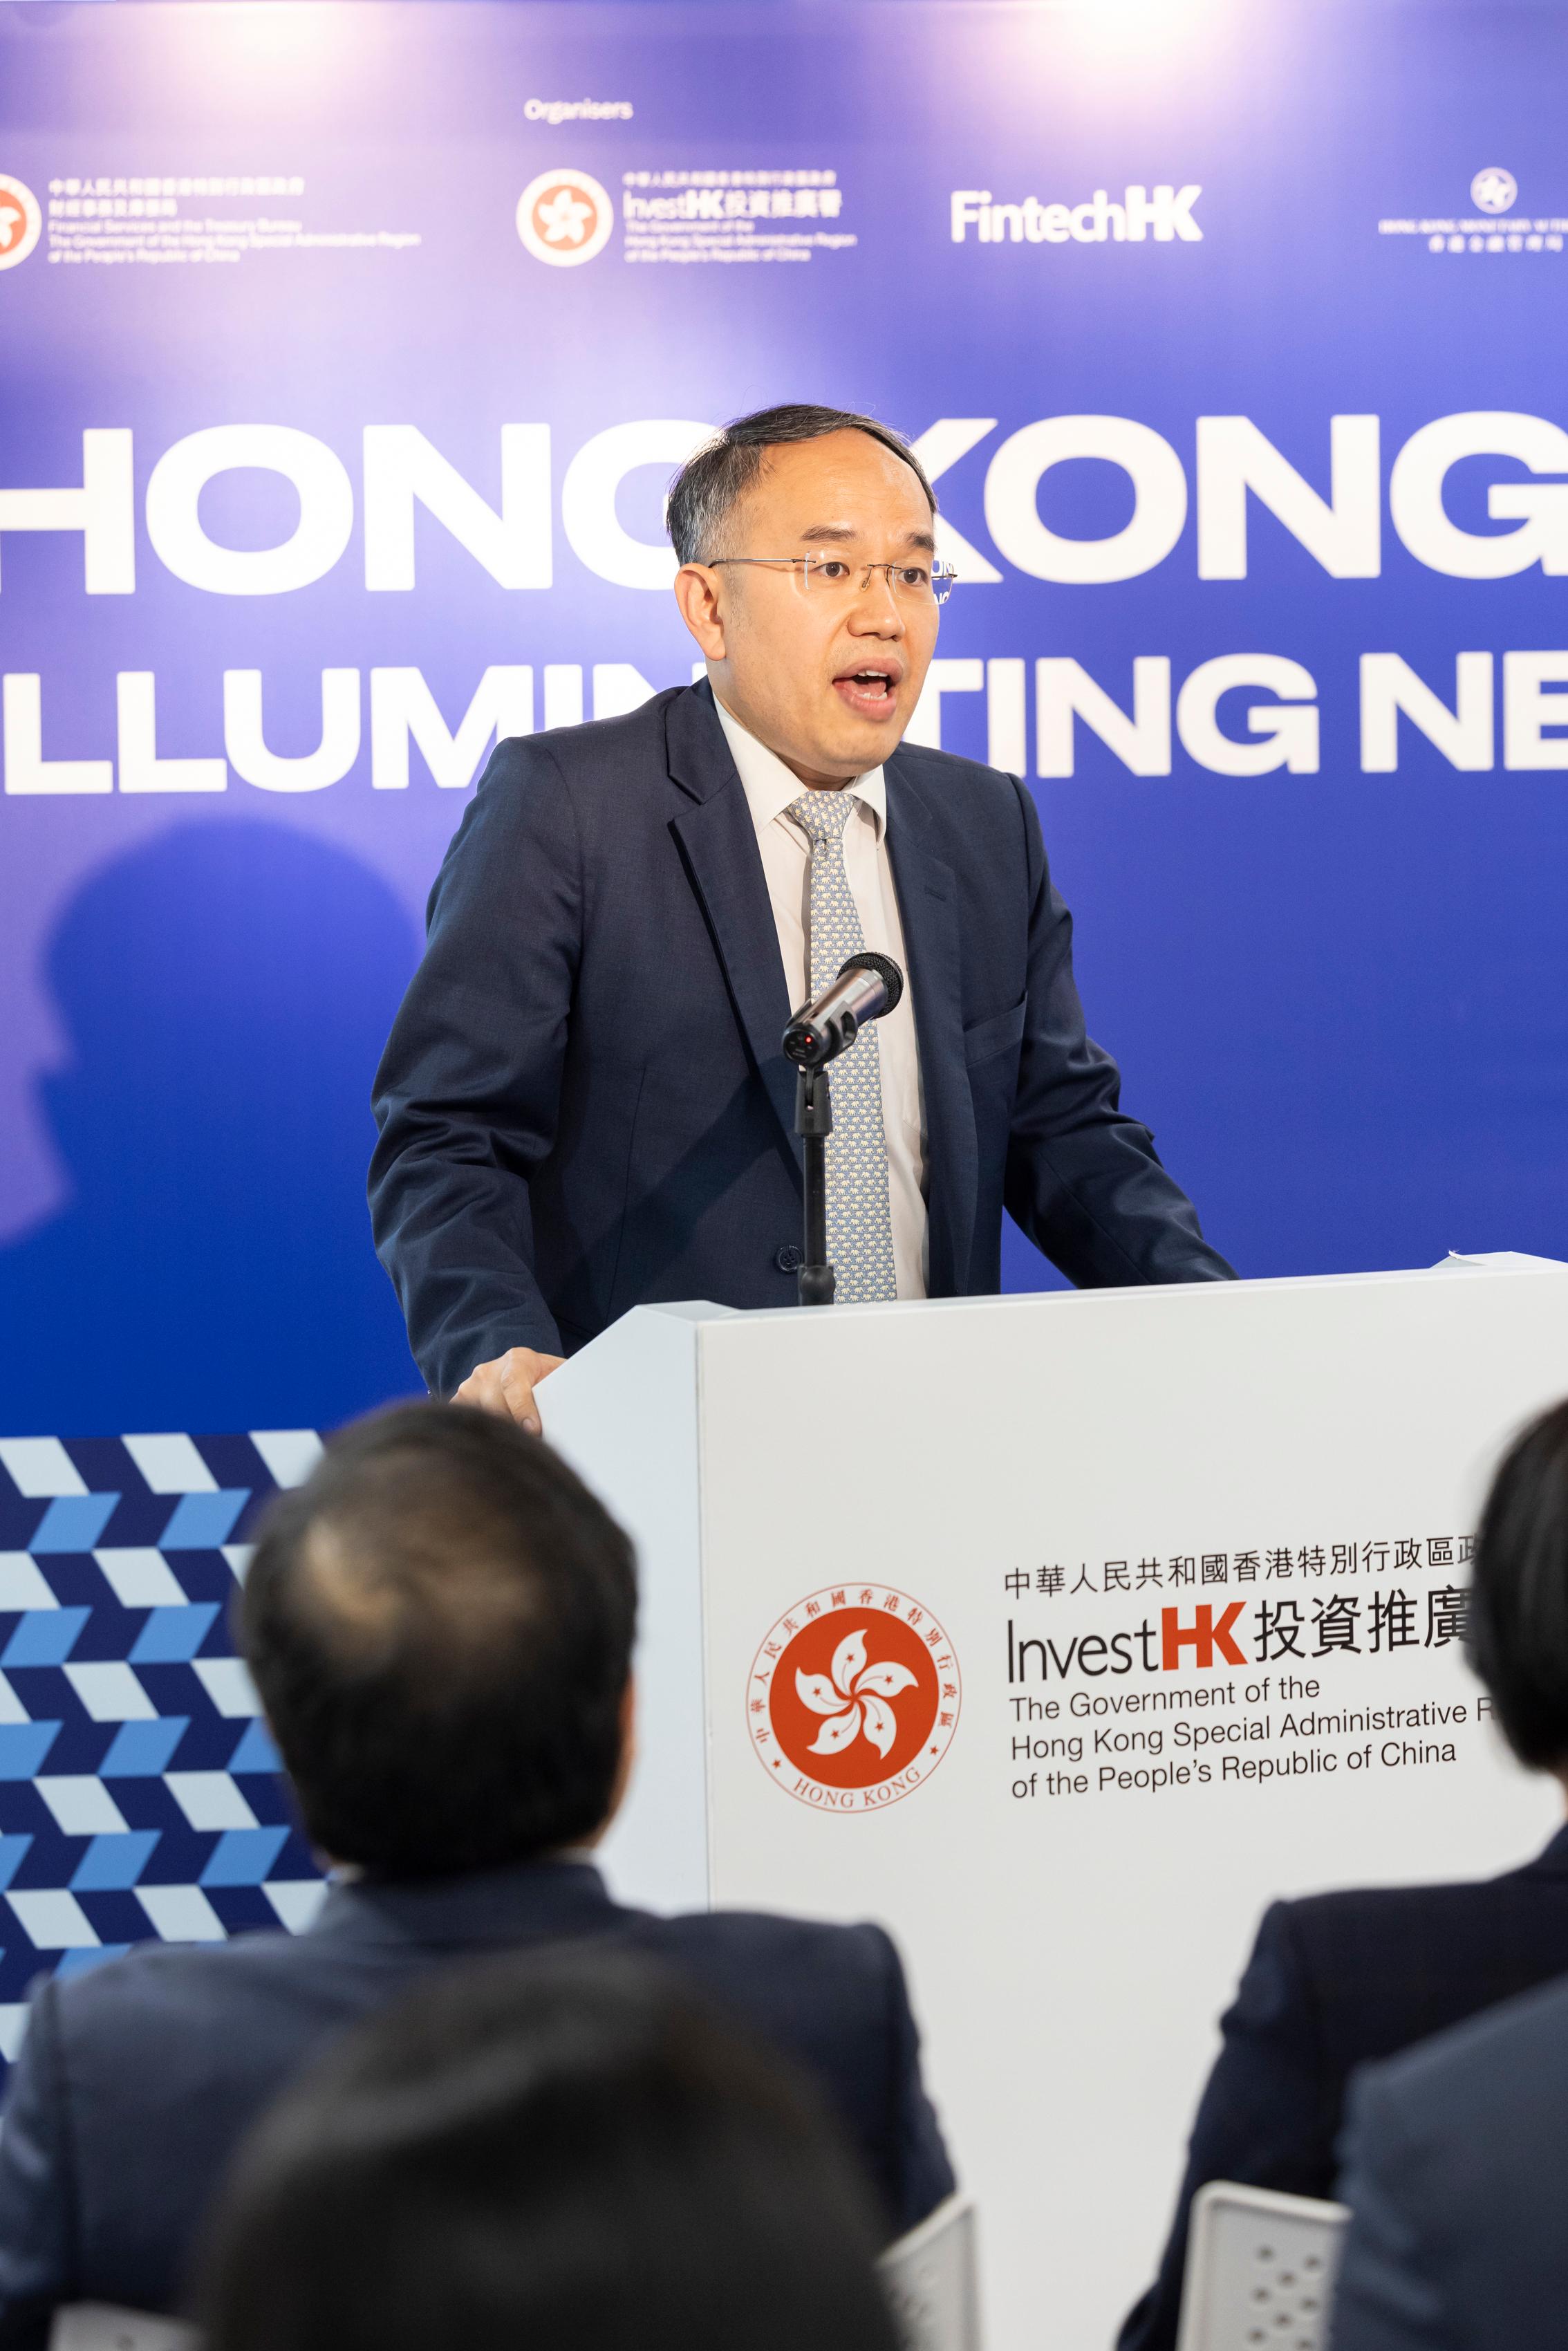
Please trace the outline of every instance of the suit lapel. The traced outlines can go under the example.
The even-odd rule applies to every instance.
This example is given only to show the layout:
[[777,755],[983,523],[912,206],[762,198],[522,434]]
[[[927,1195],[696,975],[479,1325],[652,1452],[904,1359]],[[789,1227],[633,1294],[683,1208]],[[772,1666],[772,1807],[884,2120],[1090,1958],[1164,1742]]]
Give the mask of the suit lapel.
[[973,1107],[964,1056],[961,942],[954,876],[941,852],[936,829],[914,781],[902,768],[896,755],[884,767],[888,804],[888,842],[907,956],[925,1108],[930,1293],[936,1295],[960,1294],[968,1279],[977,1189],[977,1150]]
[[670,775],[694,804],[673,820],[671,827],[706,916],[747,1047],[797,1160],[802,1155],[794,1133],[795,1072],[781,1052],[780,1040],[791,1010],[773,914],[749,807],[705,684],[677,696],[669,708],[666,727]]

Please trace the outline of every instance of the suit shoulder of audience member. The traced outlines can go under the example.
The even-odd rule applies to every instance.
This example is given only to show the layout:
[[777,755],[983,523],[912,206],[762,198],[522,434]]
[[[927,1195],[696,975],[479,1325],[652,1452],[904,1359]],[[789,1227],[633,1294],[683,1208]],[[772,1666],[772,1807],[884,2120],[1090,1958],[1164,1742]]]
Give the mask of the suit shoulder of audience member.
[[679,1952],[714,1952],[743,1972],[753,1958],[788,1968],[802,1984],[814,1969],[880,1994],[903,1981],[903,1967],[893,1941],[884,1929],[870,1922],[833,1923],[765,1913],[724,1910],[684,1913],[666,1918],[648,1917],[647,1938]]
[[[1332,1890],[1281,1900],[1271,1911],[1301,1950],[1334,1960],[1348,1942],[1364,1941],[1375,1948],[1406,1936],[1489,1926],[1510,1897],[1521,1890],[1531,1891],[1544,1876],[1540,1855],[1515,1867],[1475,1878],[1428,1881],[1405,1886],[1375,1886]],[[1561,1876],[1568,1896],[1568,1855],[1565,1851]]]
[[1484,2145],[1488,2132],[1522,2126],[1531,2107],[1547,2113],[1564,2139],[1568,2139],[1568,1980],[1558,1979],[1531,1989],[1384,2061],[1357,2078],[1374,2093],[1394,2101],[1407,2124],[1428,2117],[1450,2136],[1457,2117]]

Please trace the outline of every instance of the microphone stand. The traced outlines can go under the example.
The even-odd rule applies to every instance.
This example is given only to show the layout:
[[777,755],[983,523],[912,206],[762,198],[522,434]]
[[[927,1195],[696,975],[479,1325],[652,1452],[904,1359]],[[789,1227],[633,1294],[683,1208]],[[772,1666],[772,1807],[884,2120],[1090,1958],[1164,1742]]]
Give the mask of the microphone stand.
[[833,1304],[837,1277],[828,1256],[826,1184],[826,1144],[833,1124],[827,1062],[853,1044],[860,1025],[896,1008],[903,995],[905,978],[898,965],[881,954],[862,950],[844,961],[834,983],[792,1016],[782,1040],[782,1050],[798,1069],[795,1130],[802,1144],[804,1184],[804,1251],[798,1280],[798,1302],[804,1307]]
[[836,1272],[828,1259],[825,1149],[833,1123],[827,1066],[798,1069],[795,1127],[804,1148],[804,1257],[798,1277],[798,1301],[801,1306],[829,1306],[834,1301]]

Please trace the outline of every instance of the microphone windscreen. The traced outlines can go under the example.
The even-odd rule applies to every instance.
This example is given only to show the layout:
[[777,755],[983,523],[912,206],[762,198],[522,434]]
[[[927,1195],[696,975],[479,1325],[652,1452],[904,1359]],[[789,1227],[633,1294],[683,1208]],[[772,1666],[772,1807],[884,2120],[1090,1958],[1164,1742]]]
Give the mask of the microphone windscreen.
[[892,958],[873,951],[862,951],[849,957],[841,967],[838,977],[842,977],[855,969],[869,969],[882,978],[887,992],[886,1014],[896,1008],[904,992],[904,981],[901,968]]

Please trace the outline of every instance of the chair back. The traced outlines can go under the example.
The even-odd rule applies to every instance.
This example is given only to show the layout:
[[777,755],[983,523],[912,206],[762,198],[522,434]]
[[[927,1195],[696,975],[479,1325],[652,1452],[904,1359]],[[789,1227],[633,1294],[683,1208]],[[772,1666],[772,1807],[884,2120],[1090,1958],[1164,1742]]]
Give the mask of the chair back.
[[879,2273],[906,2351],[981,2351],[975,2209],[970,2199],[954,2195],[939,2206],[923,2223],[890,2247],[878,2262]]
[[81,2304],[63,2307],[55,2313],[48,2351],[199,2351],[199,2337],[194,2328],[170,2318],[102,2304]]
[[1193,2199],[1177,2351],[1258,2351],[1265,2344],[1279,2351],[1326,2351],[1334,2279],[1348,2209],[1344,2206],[1225,2182],[1209,2182]]

